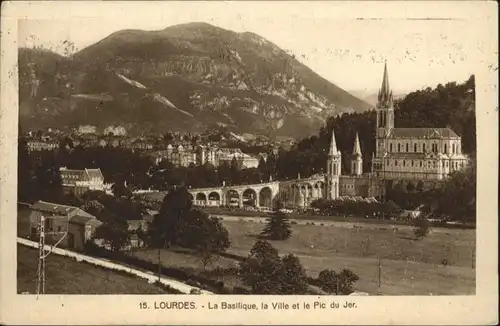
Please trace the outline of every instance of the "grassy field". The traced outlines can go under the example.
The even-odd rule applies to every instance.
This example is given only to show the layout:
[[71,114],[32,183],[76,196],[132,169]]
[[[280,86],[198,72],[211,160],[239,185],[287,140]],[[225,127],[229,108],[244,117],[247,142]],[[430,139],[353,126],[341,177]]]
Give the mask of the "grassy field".
[[[50,294],[165,294],[169,292],[161,287],[154,284],[149,284],[146,280],[130,275],[97,267],[84,262],[78,262],[70,258],[51,254],[46,261],[46,289],[45,293]],[[36,293],[36,284],[37,262],[38,253],[37,249],[29,248],[18,244],[17,249],[18,262],[17,271],[17,292],[21,293],[25,292]]]
[[[204,275],[216,280],[223,281],[226,286],[230,287],[239,286],[243,286],[241,280],[234,274],[229,274],[222,275],[213,272],[218,268],[225,269],[236,267],[237,268],[239,264],[236,260],[229,258],[218,256],[214,256],[212,263],[204,267],[200,258],[186,250],[185,251],[162,249],[160,256],[162,266],[175,268],[201,275]],[[158,249],[140,249],[142,250],[133,251],[131,255],[146,261],[157,263],[158,261]]]
[[[361,277],[357,285],[359,291],[394,295],[459,294],[475,294],[475,271],[472,267],[473,253],[475,249],[475,230],[449,230],[432,233],[422,240],[412,240],[411,231],[400,231],[382,230],[371,228],[350,229],[325,226],[293,225],[293,236],[285,241],[271,241],[281,254],[292,253],[298,256],[310,276],[316,277],[320,271],[327,268],[337,270],[349,268]],[[228,252],[243,256],[247,256],[264,224],[255,222],[241,221],[222,221],[230,233],[231,245]],[[381,288],[378,287],[378,260],[379,256],[381,260]],[[445,258],[448,265],[441,264]]]

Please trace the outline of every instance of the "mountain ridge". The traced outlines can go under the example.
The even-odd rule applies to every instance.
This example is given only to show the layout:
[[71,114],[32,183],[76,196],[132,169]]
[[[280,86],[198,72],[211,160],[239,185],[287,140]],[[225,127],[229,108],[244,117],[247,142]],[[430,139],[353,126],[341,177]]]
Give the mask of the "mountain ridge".
[[[325,79],[268,40],[252,32],[237,33],[208,24],[199,22],[171,26],[159,31],[125,30],[118,31],[75,53],[71,59],[64,58],[53,64],[51,69],[41,66],[35,68],[35,79],[39,81],[39,94],[35,97],[29,89],[34,85],[30,76],[30,63],[47,60],[36,58],[30,61],[20,51],[20,103],[27,108],[23,110],[24,120],[44,118],[45,109],[34,110],[33,106],[44,106],[40,98],[59,97],[71,110],[60,109],[59,118],[73,124],[77,123],[86,124],[91,122],[114,125],[122,123],[129,126],[132,131],[150,129],[150,133],[166,129],[186,128],[190,131],[204,130],[214,123],[227,125],[229,129],[245,132],[300,137],[316,132],[328,117],[346,112],[359,112],[373,108],[370,104],[366,103]],[[74,101],[71,96],[77,94],[98,94],[109,93],[113,101],[97,104],[84,100]],[[60,76],[56,82],[52,76]]]

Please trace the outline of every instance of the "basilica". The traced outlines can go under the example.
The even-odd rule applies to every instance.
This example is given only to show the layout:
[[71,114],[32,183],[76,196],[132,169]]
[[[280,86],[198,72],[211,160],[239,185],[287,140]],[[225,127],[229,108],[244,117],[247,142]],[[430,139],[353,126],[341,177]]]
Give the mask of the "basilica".
[[394,101],[392,91],[389,86],[388,71],[385,63],[381,87],[378,94],[378,102],[376,106],[376,150],[372,158],[372,171],[363,173],[363,159],[358,134],[354,139],[349,171],[341,171],[341,161],[342,153],[337,149],[335,135],[335,131],[332,132],[327,162],[326,173],[316,175],[303,179],[298,179],[280,184],[281,197],[290,205],[303,207],[308,206],[313,200],[321,198],[328,199],[352,199],[356,200],[379,199],[383,198],[388,182],[413,182],[438,183],[445,179],[449,173],[464,168],[468,163],[468,157],[461,152],[461,137],[449,128],[397,128],[394,124]]

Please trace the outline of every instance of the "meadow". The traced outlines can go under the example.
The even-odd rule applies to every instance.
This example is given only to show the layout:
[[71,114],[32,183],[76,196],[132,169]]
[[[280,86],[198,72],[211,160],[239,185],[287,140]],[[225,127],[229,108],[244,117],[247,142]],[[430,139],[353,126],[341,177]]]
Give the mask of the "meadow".
[[[269,241],[282,254],[293,253],[299,257],[309,276],[316,277],[322,269],[333,269],[337,271],[346,267],[359,275],[360,279],[356,286],[356,290],[375,294],[398,295],[432,295],[475,294],[475,271],[473,264],[475,245],[475,230],[448,229],[432,230],[423,240],[414,240],[411,229],[395,231],[390,228],[358,227],[351,228],[317,225],[292,225],[292,237],[284,241]],[[264,225],[264,221],[222,221],[230,233],[231,245],[227,252],[243,256],[247,256]],[[380,286],[378,286],[379,270],[379,258],[381,263]]]

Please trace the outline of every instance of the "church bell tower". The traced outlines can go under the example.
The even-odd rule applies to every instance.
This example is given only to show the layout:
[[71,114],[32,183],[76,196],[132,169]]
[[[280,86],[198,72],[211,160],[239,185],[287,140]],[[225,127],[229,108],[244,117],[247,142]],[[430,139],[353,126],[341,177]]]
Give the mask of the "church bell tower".
[[326,178],[327,192],[327,199],[333,200],[339,198],[339,184],[341,172],[341,153],[337,150],[335,135],[334,130],[332,130],[332,134],[328,156],[327,163],[327,174]]
[[385,63],[381,87],[378,94],[378,100],[376,106],[376,148],[375,157],[377,158],[382,157],[387,150],[387,138],[394,127],[394,110],[393,95],[389,85],[389,81],[387,67],[387,63]]
[[385,63],[382,84],[378,94],[378,101],[376,106],[377,118],[376,125],[377,123],[377,136],[382,137],[387,136],[394,127],[394,107],[392,90],[390,89],[387,68],[387,63]]

